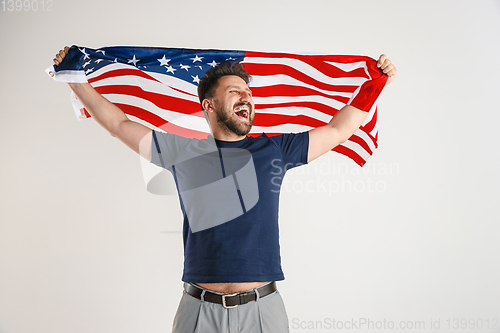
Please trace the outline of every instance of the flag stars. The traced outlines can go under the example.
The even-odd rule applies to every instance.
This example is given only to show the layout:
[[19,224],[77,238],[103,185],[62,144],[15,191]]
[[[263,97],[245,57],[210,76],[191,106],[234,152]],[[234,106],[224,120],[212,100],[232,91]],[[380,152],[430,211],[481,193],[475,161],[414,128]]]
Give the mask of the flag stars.
[[83,49],[78,49],[85,55],[84,60],[88,58],[90,58],[88,53],[86,53],[85,48],[81,48]]
[[211,63],[209,63],[207,64],[213,67],[216,67],[218,65],[217,61],[216,63],[214,59]]
[[225,60],[229,61],[236,60],[235,58],[229,57],[229,58]]
[[195,58],[189,58],[194,61],[192,62],[194,63],[198,61],[201,62],[204,57],[198,57],[196,54]]
[[162,59],[156,59],[160,62],[160,66],[164,66],[166,67],[170,65],[168,63],[172,60],[170,59],[166,59],[165,54]]
[[91,60],[87,61],[89,62],[84,63],[82,67],[84,68],[91,63]]
[[188,69],[191,68],[191,66],[187,65],[180,64],[181,69],[185,69],[186,71],[190,70]]
[[94,68],[94,67],[90,69],[89,68],[86,72],[85,70],[85,74],[89,74],[87,73],[93,72]]
[[171,66],[170,65],[167,69],[167,73],[170,72],[173,74],[174,74],[174,72],[178,69],[175,69]]
[[135,67],[136,65],[137,67],[136,63],[140,61],[140,59],[136,59],[136,57],[134,53],[133,59],[128,59],[128,63],[133,63]]
[[190,76],[193,78],[193,82],[196,82],[198,85],[200,80],[198,76],[198,75],[194,76]]
[[97,59],[96,62],[98,64],[102,61],[104,61],[104,59]]
[[100,52],[104,55],[105,55],[105,51],[103,50],[97,50],[96,53],[99,52]]

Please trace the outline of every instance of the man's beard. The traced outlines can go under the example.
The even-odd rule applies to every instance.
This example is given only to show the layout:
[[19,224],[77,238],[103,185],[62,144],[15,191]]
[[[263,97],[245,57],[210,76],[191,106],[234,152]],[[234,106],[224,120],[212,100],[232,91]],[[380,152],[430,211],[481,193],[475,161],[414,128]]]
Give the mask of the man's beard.
[[[216,111],[216,118],[219,125],[224,131],[228,132],[232,132],[239,136],[243,136],[249,133],[252,127],[254,114],[252,106],[248,103],[239,103],[234,105],[232,109],[224,110],[224,105]],[[249,122],[248,124],[240,123],[235,119],[232,116],[234,108],[241,105],[246,105],[249,107],[248,118]]]

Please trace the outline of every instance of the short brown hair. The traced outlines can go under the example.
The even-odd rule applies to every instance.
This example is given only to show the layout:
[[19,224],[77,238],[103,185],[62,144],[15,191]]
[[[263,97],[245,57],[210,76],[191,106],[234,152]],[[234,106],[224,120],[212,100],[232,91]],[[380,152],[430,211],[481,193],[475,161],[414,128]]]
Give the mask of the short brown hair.
[[243,66],[238,63],[234,62],[223,61],[216,66],[208,70],[205,74],[200,80],[198,86],[198,93],[200,104],[203,110],[202,102],[205,98],[209,98],[213,97],[218,86],[218,82],[219,78],[225,76],[229,75],[233,75],[237,76],[241,78],[245,81],[248,86],[251,80],[251,76],[244,70]]

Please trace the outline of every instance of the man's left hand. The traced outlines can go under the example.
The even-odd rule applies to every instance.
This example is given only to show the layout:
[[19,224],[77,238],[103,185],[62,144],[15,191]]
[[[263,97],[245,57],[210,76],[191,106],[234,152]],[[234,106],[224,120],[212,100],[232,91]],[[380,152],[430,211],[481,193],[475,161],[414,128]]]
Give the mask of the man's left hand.
[[388,76],[388,79],[386,85],[392,82],[396,76],[397,72],[397,69],[387,57],[384,53],[379,58],[377,62],[377,67],[379,67],[382,71],[382,72]]

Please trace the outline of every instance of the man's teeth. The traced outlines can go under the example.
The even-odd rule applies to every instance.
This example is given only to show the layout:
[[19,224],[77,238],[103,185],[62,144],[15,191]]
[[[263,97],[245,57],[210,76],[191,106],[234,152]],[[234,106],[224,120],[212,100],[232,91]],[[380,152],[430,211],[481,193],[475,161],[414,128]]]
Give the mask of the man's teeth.
[[235,110],[236,113],[241,111],[243,110],[248,111],[248,107],[246,106],[238,106],[240,107],[236,107]]
[[248,117],[249,109],[247,106],[239,106],[235,108],[234,111],[238,116],[246,118]]

